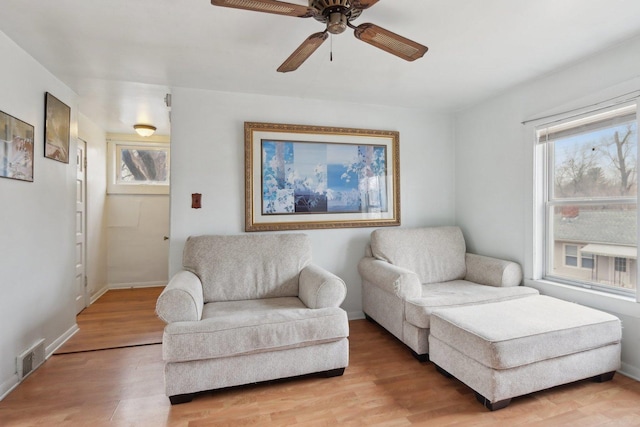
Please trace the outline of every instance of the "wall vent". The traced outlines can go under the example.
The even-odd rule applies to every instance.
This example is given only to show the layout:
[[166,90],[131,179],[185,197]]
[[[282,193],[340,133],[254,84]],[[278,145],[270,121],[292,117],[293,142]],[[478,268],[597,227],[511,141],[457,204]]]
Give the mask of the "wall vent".
[[44,339],[41,339],[31,347],[16,358],[17,364],[17,372],[19,381],[21,381],[44,362],[45,354]]

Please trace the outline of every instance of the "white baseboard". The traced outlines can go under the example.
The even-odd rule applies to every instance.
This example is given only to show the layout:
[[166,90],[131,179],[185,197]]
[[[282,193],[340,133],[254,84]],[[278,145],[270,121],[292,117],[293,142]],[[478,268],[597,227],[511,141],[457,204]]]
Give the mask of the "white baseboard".
[[17,373],[13,375],[8,379],[0,384],[0,401],[1,401],[12,391],[20,384]]
[[360,311],[356,311],[352,312],[349,312],[347,313],[349,321],[350,320],[358,320],[365,319],[365,317],[364,312]]
[[125,283],[109,284],[108,289],[119,289],[138,288],[153,287],[166,286],[168,281],[154,281],[152,282],[139,282]]
[[96,292],[90,297],[90,305],[96,302],[103,295],[110,290],[124,289],[139,288],[151,287],[166,286],[168,282],[162,281],[154,281],[152,282],[139,282],[125,283],[109,284],[104,286]]
[[106,285],[104,286],[93,294],[90,298],[90,305],[97,301],[97,300],[109,290],[109,286]]
[[74,335],[80,330],[76,322],[72,327],[71,326],[68,330],[46,347],[45,352],[45,360],[47,359],[59,348]]
[[625,376],[626,376],[633,379],[637,381],[640,381],[640,370],[636,367],[623,362],[621,368],[618,372]]

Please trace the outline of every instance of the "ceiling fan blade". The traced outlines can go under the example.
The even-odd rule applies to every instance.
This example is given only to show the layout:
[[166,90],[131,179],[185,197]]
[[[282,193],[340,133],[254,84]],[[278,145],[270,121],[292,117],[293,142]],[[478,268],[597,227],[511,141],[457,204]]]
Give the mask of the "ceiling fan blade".
[[315,15],[315,10],[309,7],[275,0],[211,0],[211,5],[234,8],[283,15],[297,17],[311,17]]
[[408,61],[413,61],[421,57],[427,52],[428,48],[416,42],[401,36],[371,23],[364,23],[354,29],[354,33],[355,37],[365,42]]
[[314,33],[305,40],[284,62],[276,71],[284,73],[294,71],[315,52],[320,45],[328,38],[328,34],[325,30],[325,32]]
[[372,6],[378,2],[380,0],[352,0],[351,3],[352,7],[363,10],[368,8]]

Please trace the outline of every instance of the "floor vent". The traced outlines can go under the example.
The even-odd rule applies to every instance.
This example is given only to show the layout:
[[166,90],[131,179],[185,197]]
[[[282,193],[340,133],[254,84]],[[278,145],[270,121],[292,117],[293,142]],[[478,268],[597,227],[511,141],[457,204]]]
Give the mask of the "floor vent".
[[17,370],[19,381],[21,381],[44,362],[45,354],[44,339],[40,339],[37,343],[17,357]]

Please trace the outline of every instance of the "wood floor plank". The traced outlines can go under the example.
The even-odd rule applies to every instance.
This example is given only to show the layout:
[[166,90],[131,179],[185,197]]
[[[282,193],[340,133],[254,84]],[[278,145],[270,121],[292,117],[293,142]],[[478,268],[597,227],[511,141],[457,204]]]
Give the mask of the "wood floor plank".
[[[55,355],[48,360],[0,403],[0,426],[15,426],[170,426],[185,427],[291,425],[314,426],[573,426],[640,426],[640,383],[618,373],[610,382],[596,383],[586,380],[517,398],[505,409],[490,412],[477,402],[471,390],[459,381],[439,374],[431,363],[419,363],[399,341],[378,326],[364,320],[350,321],[350,365],[343,376],[331,378],[309,377],[244,386],[198,394],[191,403],[172,406],[164,393],[161,345],[154,345]],[[110,295],[107,301],[116,312],[123,311]],[[110,310],[100,307],[94,311],[107,315]],[[128,316],[133,323],[139,313],[135,311]],[[111,330],[105,319],[102,328]],[[144,305],[141,299],[136,304]]]
[[84,310],[77,316],[78,332],[54,353],[60,354],[153,344],[161,343],[164,324],[155,314],[155,302],[164,287],[149,287],[147,288],[119,289],[110,290],[100,297],[97,302]]

